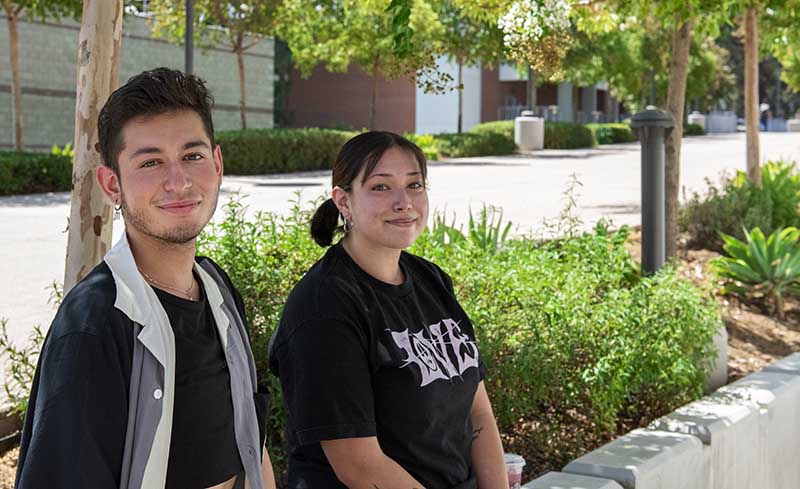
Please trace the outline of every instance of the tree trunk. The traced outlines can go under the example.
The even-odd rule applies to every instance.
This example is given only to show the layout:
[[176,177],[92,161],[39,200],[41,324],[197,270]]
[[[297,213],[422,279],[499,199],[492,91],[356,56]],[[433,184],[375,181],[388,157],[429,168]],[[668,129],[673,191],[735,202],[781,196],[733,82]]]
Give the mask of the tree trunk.
[[242,129],[246,129],[247,127],[245,89],[245,69],[244,60],[243,39],[242,35],[238,35],[234,48],[237,58],[239,77],[240,99],[240,113]]
[[11,70],[11,87],[13,103],[14,125],[14,148],[18,151],[24,150],[24,119],[22,98],[20,76],[19,56],[18,21],[18,15],[11,12],[7,12],[7,20],[9,35],[9,58]]
[[77,67],[77,93],[73,172],[73,185],[65,270],[64,293],[68,291],[97,265],[103,258],[110,246],[112,230],[112,206],[96,182],[95,169],[103,163],[98,150],[97,125],[98,113],[108,97],[118,84],[123,11],[123,0],[84,0],[83,6],[82,25],[79,36]]
[[457,60],[458,70],[458,106],[457,127],[457,131],[459,134],[462,133],[463,107],[463,88],[462,84],[463,76],[463,59],[459,57]]
[[756,9],[751,7],[747,9],[745,16],[745,44],[744,48],[745,66],[745,112],[746,134],[746,161],[748,180],[760,187],[759,136],[758,63],[758,15]]
[[692,37],[693,27],[691,19],[681,23],[677,17],[676,29],[673,33],[669,84],[667,98],[667,109],[674,117],[675,125],[665,142],[665,233],[666,245],[665,252],[667,258],[675,256],[677,249],[677,242],[678,228],[677,223],[679,200],[680,174],[680,157],[687,79],[689,64],[689,51]]
[[378,85],[379,63],[379,59],[380,58],[376,57],[373,65],[372,74],[372,81],[373,81],[371,98],[369,120],[369,130],[375,130],[376,108]]

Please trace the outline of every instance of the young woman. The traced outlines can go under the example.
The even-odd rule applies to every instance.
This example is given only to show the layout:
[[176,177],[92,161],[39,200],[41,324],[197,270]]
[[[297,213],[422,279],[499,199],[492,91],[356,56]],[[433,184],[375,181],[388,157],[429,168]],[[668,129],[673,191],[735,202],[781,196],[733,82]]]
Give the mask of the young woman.
[[311,224],[311,235],[320,246],[331,246],[341,217],[344,236],[306,274],[289,296],[270,348],[270,368],[280,378],[287,414],[286,432],[289,451],[288,488],[353,488],[504,489],[508,487],[501,442],[483,380],[485,370],[476,345],[472,324],[455,297],[451,278],[436,265],[403,251],[424,231],[428,215],[425,156],[416,145],[393,133],[372,131],[352,138],[343,147],[334,165],[332,197],[318,208]]

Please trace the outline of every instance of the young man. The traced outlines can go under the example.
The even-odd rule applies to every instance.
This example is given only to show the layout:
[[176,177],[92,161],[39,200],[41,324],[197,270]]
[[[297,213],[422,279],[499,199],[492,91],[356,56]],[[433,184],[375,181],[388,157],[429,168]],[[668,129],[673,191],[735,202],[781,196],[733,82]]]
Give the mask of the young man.
[[164,67],[137,75],[112,94],[100,113],[98,124],[99,145],[105,165],[97,169],[97,181],[124,218],[126,232],[98,266],[67,294],[55,317],[42,350],[25,419],[15,487],[19,489],[62,488],[117,488],[121,489],[275,487],[270,461],[264,446],[264,429],[269,397],[257,392],[256,373],[248,339],[242,301],[226,274],[208,258],[196,258],[196,238],[215,211],[223,172],[222,154],[215,142],[211,112],[213,101],[201,80]]

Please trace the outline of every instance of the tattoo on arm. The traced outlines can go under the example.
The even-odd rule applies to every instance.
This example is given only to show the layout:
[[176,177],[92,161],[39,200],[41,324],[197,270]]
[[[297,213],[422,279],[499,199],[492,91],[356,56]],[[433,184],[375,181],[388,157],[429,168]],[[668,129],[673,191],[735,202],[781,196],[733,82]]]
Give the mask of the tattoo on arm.
[[479,427],[473,430],[472,441],[473,439],[473,441],[477,439],[482,431],[483,429],[483,427]]

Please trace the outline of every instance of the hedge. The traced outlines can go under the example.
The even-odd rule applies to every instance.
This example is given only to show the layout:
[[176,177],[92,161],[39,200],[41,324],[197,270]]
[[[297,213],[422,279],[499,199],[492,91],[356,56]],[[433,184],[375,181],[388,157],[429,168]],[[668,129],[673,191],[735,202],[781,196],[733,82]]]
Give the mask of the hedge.
[[484,133],[466,132],[464,133],[444,133],[434,135],[439,153],[443,156],[456,158],[457,157],[494,156],[512,154],[516,147],[513,137],[509,138],[507,136],[497,133]]
[[62,191],[69,191],[72,187],[72,162],[70,157],[66,156],[43,153],[0,151],[0,195],[8,195],[34,193]]
[[636,141],[637,139],[629,125],[624,123],[591,123],[586,125],[592,132],[597,143],[601,145],[607,144],[624,143]]
[[[596,144],[592,131],[587,127],[583,125],[574,123],[545,121],[545,129],[544,140],[544,149],[566,149],[589,148],[595,146]],[[514,120],[496,121],[480,124],[472,128],[469,132],[482,133],[503,134],[512,141],[514,137]]]
[[229,175],[251,175],[331,169],[336,156],[344,143],[358,133],[346,131],[314,128],[294,129],[251,129],[235,131],[221,131],[216,133],[216,141],[221,147],[225,163],[225,173]]
[[596,142],[591,130],[584,125],[580,124],[564,122],[545,122],[544,149],[567,149],[590,148],[595,146]]
[[683,126],[683,136],[699,136],[707,134],[702,125],[692,123],[688,123]]

